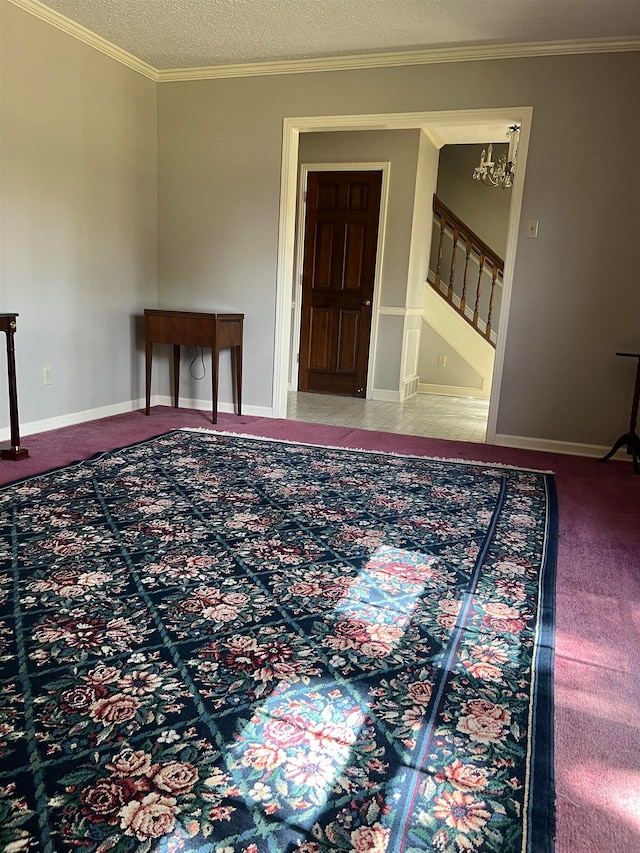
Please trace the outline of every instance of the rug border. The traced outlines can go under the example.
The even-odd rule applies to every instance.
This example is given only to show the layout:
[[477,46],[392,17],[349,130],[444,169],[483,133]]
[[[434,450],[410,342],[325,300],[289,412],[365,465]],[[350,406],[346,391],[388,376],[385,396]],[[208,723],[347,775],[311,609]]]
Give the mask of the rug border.
[[[540,469],[517,466],[506,463],[485,461],[453,457],[441,457],[415,454],[401,453],[395,451],[339,445],[319,444],[291,439],[285,439],[226,430],[214,430],[203,427],[179,427],[168,432],[185,432],[204,433],[229,436],[274,442],[284,444],[296,444],[311,447],[333,450],[353,451],[363,453],[388,455],[408,459],[424,459],[433,461],[457,464],[468,464],[476,466],[534,473],[554,476],[555,472],[550,469]],[[429,438],[420,436],[411,436],[415,438]]]
[[536,735],[539,743],[543,738],[549,748],[536,751],[534,743],[530,740],[531,770],[527,792],[526,819],[530,827],[526,848],[527,853],[554,853],[557,827],[556,812],[554,713],[555,708],[554,689],[557,566],[559,533],[559,515],[557,491],[553,476],[544,475],[547,494],[547,533],[545,553],[541,566],[541,579],[539,589],[539,619],[536,633],[533,693],[530,716],[533,721]]
[[395,456],[410,459],[421,459],[454,464],[468,464],[483,467],[527,472],[554,476],[555,472],[550,469],[529,468],[498,462],[491,462],[453,457],[442,457],[412,454],[405,454],[394,451],[339,445],[319,444],[291,439],[285,439],[226,430],[216,430],[203,427],[175,427],[143,439],[109,449],[99,451],[89,456],[8,481],[0,485],[0,493],[5,489],[61,470],[78,466],[94,461],[107,454],[119,452],[127,448],[133,448],[173,433],[188,432],[230,436],[261,441],[270,441],[283,444],[298,444],[311,447]]

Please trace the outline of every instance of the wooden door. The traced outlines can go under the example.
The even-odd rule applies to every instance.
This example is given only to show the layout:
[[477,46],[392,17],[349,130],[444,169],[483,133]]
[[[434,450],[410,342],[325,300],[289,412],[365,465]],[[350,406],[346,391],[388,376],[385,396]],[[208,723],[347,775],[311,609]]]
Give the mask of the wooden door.
[[299,375],[299,390],[359,397],[365,397],[369,350],[382,177],[382,171],[336,171],[332,172],[310,172],[308,176],[305,223]]

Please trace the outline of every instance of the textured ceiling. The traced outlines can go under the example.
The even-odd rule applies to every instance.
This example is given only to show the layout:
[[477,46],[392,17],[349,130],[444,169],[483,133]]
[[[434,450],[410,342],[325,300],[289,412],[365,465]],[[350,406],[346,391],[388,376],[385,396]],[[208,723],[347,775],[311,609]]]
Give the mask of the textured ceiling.
[[306,59],[443,47],[630,37],[640,37],[640,0],[44,0],[43,4],[158,69],[218,66],[282,60]]

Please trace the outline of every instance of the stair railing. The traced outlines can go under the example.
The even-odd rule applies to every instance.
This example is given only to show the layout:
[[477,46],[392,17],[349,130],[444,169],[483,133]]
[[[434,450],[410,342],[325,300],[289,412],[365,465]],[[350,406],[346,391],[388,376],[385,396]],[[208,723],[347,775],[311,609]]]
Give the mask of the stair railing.
[[[495,344],[491,337],[495,290],[496,284],[501,282],[504,272],[504,261],[434,194],[433,205],[434,214],[439,226],[439,242],[435,275],[435,280],[428,283],[460,314],[495,348]],[[459,304],[454,299],[454,285],[456,269],[457,248],[459,243],[464,246],[465,260]],[[445,290],[442,289],[442,266],[445,235],[447,231],[451,232],[452,246],[451,260]],[[479,314],[483,278],[488,272],[491,276],[491,280],[486,322],[482,323]],[[477,261],[479,269],[475,292],[475,299],[467,300],[468,286],[469,262],[472,257]],[[473,303],[473,312],[471,318],[466,310],[468,301]]]

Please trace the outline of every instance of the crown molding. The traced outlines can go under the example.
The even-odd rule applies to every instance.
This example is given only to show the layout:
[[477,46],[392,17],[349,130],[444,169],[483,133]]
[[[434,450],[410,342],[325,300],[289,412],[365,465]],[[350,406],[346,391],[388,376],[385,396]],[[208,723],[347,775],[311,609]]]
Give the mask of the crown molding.
[[159,82],[167,82],[304,73],[350,70],[457,62],[570,55],[640,51],[640,38],[619,38],[615,39],[596,39],[518,44],[482,45],[448,48],[442,48],[309,59],[217,66],[158,70],[157,77]]
[[156,82],[158,81],[158,71],[148,64],[77,23],[50,8],[35,0],[8,0],[14,5],[104,54],[135,71]]
[[156,82],[169,82],[351,70],[474,61],[553,56],[640,51],[640,39],[635,37],[508,44],[482,45],[376,53],[309,59],[276,61],[218,66],[191,67],[171,69],[158,69],[50,8],[35,0],[7,0],[11,3],[137,72]]
[[445,143],[441,136],[436,129],[427,127],[422,129],[425,134],[434,146],[439,150],[443,147]]

